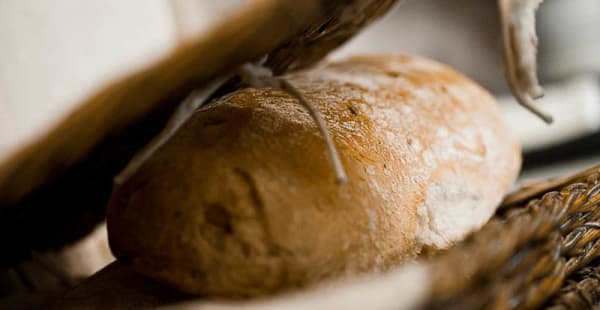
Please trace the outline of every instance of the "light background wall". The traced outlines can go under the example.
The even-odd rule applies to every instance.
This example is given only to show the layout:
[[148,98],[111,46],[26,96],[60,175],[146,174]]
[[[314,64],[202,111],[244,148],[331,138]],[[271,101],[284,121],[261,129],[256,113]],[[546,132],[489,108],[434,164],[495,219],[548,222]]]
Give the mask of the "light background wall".
[[204,30],[243,2],[243,0],[221,0],[217,1],[195,0],[94,0],[87,1],[75,0],[0,0],[0,159],[13,149],[19,146],[63,117],[81,101],[102,86],[126,74],[139,69],[171,51],[182,38]]

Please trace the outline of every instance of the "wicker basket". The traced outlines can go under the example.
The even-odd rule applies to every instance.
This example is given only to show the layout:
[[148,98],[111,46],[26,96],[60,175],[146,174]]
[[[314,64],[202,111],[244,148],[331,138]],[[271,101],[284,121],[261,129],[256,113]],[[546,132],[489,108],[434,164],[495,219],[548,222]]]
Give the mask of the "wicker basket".
[[[433,293],[427,307],[431,309],[533,309],[552,306],[556,309],[575,309],[590,308],[598,303],[600,295],[599,276],[596,259],[600,254],[600,167],[595,167],[570,177],[531,185],[508,196],[495,217],[479,231],[473,234],[460,244],[430,259],[435,271]],[[467,259],[470,264],[460,264]]]

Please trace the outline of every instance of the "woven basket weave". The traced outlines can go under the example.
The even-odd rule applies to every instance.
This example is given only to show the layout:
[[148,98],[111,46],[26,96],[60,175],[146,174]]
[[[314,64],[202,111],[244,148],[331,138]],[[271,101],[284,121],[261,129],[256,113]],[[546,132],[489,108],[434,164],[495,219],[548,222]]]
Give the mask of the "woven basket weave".
[[571,177],[535,184],[508,196],[495,217],[479,231],[472,234],[465,241],[445,252],[434,255],[431,259],[434,269],[433,290],[427,308],[432,309],[534,309],[547,306],[553,309],[580,309],[591,308],[600,302],[600,268],[595,260],[600,254],[600,165]]

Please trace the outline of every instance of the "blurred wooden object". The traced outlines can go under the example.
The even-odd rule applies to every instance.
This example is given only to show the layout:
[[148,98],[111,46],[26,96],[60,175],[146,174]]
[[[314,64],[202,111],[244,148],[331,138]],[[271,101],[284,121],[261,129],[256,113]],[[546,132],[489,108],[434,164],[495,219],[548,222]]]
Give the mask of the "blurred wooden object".
[[30,258],[18,262],[4,270],[0,275],[0,309],[30,308],[36,309],[47,300],[56,297],[96,272],[114,260],[108,245],[106,225],[101,225],[84,238],[59,250],[42,253],[30,252]]
[[170,288],[146,278],[136,273],[123,264],[116,262],[106,267],[83,283],[48,305],[49,309],[148,309],[185,300],[188,297]]

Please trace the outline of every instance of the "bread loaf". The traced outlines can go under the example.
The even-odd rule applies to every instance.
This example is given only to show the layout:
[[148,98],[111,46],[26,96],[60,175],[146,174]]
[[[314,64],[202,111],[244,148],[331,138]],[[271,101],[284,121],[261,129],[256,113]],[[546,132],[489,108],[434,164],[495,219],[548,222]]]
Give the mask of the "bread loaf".
[[349,184],[336,185],[323,138],[305,110],[289,94],[268,88],[239,90],[209,104],[200,110],[128,180],[113,192],[108,211],[109,240],[114,254],[140,272],[191,293],[213,296],[240,297],[259,295],[306,285],[322,279],[382,271],[415,257],[424,248],[446,248],[486,222],[517,176],[520,164],[519,146],[507,127],[493,98],[478,85],[447,67],[429,60],[400,55],[357,56],[284,77],[303,92],[326,120],[348,174]]

